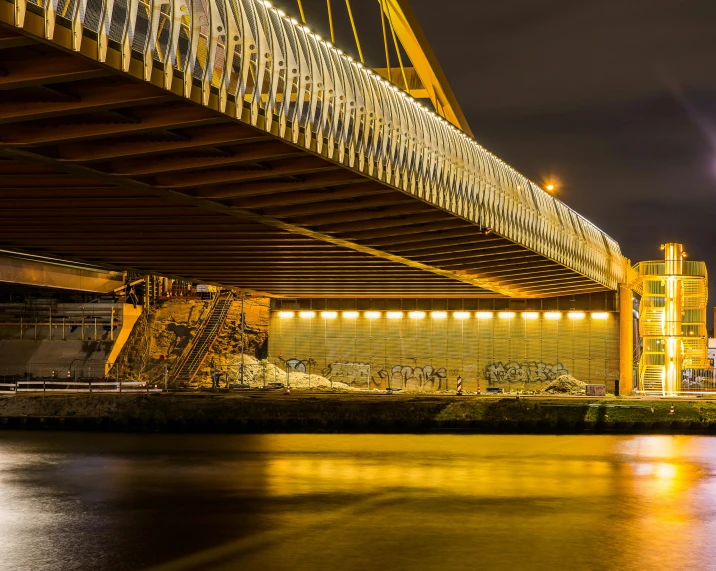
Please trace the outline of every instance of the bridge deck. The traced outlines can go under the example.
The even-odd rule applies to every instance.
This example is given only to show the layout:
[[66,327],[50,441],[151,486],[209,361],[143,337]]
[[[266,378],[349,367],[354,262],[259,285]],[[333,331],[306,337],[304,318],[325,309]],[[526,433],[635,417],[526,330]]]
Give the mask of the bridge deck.
[[[0,243],[12,248],[290,296],[543,297],[614,289],[621,279],[623,260],[615,242],[453,128],[417,105],[409,114],[393,104],[391,117],[381,104],[405,100],[390,90],[371,104],[345,81],[340,104],[333,94],[321,92],[325,105],[314,105],[315,94],[305,93],[306,107],[334,126],[315,128],[310,121],[302,125],[298,106],[279,106],[291,84],[285,71],[266,66],[265,89],[230,87],[243,63],[223,72],[215,59],[213,82],[195,72],[212,66],[196,64],[193,76],[162,64],[147,42],[143,50],[126,50],[126,34],[117,41],[92,31],[88,20],[75,36],[79,15],[71,8],[66,19],[32,3],[0,1]],[[249,37],[248,24],[213,14],[241,38]],[[271,10],[247,0],[239,5],[260,11],[276,26]],[[350,64],[328,50],[324,57],[338,68]],[[219,40],[210,32],[208,53],[216,56]],[[262,47],[280,58],[278,43]],[[194,18],[202,5],[189,3]]]

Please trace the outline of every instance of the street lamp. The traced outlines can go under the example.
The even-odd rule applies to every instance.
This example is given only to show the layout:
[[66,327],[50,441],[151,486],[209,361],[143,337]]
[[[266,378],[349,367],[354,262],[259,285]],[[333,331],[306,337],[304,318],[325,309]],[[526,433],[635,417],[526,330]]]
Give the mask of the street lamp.
[[244,303],[246,298],[252,295],[248,292],[243,292],[241,295],[241,357],[241,369],[240,382],[242,386],[244,383],[244,365],[245,343],[245,321],[246,321],[244,309]]

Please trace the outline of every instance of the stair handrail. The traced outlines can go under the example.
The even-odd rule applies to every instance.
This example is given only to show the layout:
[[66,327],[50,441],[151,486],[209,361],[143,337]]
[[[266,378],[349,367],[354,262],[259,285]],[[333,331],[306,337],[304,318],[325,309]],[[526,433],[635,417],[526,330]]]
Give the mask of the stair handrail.
[[201,323],[195,335],[184,351],[173,365],[169,375],[173,383],[174,382],[191,354],[194,346],[202,334],[212,316],[215,309],[221,297],[221,293],[217,293],[211,305],[210,305],[206,319]]
[[196,350],[198,355],[202,358],[196,358],[190,361],[188,359],[183,365],[182,369],[190,363],[191,369],[189,373],[189,377],[187,382],[191,382],[211,349],[220,332],[232,303],[232,294],[230,293],[224,300],[224,306],[220,309],[220,313],[216,322],[216,327],[214,331],[202,341],[201,345],[195,345],[192,349],[192,353]]

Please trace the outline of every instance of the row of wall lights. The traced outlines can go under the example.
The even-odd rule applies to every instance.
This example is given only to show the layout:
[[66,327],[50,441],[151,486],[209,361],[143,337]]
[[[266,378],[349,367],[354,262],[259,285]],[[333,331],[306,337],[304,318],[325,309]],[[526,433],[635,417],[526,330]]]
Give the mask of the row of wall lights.
[[[337,311],[323,311],[319,313],[312,311],[300,311],[297,315],[301,318],[314,318],[318,316],[325,319],[333,319],[339,316]],[[473,314],[478,319],[494,319],[495,313],[490,311],[478,311]],[[558,320],[564,315],[560,312],[543,312],[543,318],[549,320]],[[444,319],[448,317],[448,311],[433,311],[428,313],[432,319]],[[401,311],[389,311],[385,314],[388,319],[401,319],[405,317],[405,313]],[[521,317],[526,320],[536,320],[540,317],[540,312],[521,312]],[[451,314],[454,319],[467,319],[472,316],[472,312],[456,311]],[[610,317],[608,312],[591,312],[591,318],[595,320],[606,320]],[[586,317],[586,312],[567,312],[567,318],[574,320],[580,320]],[[410,319],[424,319],[428,314],[423,311],[412,311],[407,314]],[[497,317],[501,319],[511,319],[517,317],[515,312],[506,311],[497,313]],[[354,319],[359,317],[359,311],[342,311],[342,318]],[[382,312],[376,311],[365,311],[364,318],[375,319],[382,317]],[[293,311],[279,311],[279,318],[294,318],[297,313]]]

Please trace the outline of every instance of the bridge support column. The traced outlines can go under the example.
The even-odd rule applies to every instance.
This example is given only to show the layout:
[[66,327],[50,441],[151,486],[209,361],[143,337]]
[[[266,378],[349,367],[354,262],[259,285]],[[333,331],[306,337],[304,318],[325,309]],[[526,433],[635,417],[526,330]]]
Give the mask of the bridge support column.
[[620,394],[631,394],[633,390],[634,379],[633,378],[634,357],[633,338],[634,340],[633,322],[633,313],[632,290],[627,284],[620,284],[618,292],[619,304],[620,335],[619,336],[619,384]]

